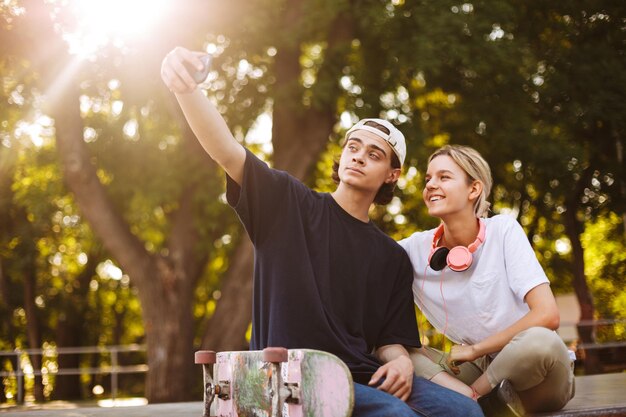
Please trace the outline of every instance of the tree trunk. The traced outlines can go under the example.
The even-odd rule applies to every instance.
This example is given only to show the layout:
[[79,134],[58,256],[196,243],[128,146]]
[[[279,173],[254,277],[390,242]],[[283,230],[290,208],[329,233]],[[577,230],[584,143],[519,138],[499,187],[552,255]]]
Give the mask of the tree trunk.
[[[4,213],[0,218],[0,238],[4,241],[17,233],[12,229],[16,222],[14,218],[13,193],[11,188],[13,180],[14,168],[14,163],[16,156],[14,149],[4,149],[0,156],[0,213]],[[0,315],[3,319],[0,322],[0,333],[9,345],[14,347],[15,335],[15,330],[12,320],[8,319],[13,313],[13,311],[16,307],[12,295],[12,286],[8,271],[8,266],[13,258],[4,258],[0,255]],[[6,403],[7,399],[5,389],[5,382],[10,384],[9,378],[0,378],[0,403]],[[0,363],[0,370],[6,371],[4,357]],[[18,369],[13,366],[13,370]]]
[[[73,292],[64,294],[63,309],[59,318],[56,331],[56,344],[58,348],[71,347],[78,347],[88,345],[88,340],[89,332],[85,328],[87,308],[87,300],[91,278],[95,275],[97,266],[101,260],[100,255],[97,251],[88,255],[88,261],[81,273],[76,278],[76,284],[72,285]],[[80,375],[61,375],[56,377],[53,398],[61,400],[83,399],[84,395]],[[80,367],[80,360],[82,356],[78,354],[62,354],[58,356],[58,369],[76,369]]]
[[[581,315],[580,319],[581,323],[578,327],[579,336],[582,343],[588,344],[595,343],[595,326],[589,324],[593,322],[594,318],[594,309],[593,300],[586,279],[584,267],[584,250],[581,243],[580,238],[582,226],[577,218],[575,207],[567,207],[566,213],[564,213],[566,233],[572,246],[573,268],[573,285],[581,310]],[[585,358],[584,362],[586,375],[600,372],[600,367],[597,355],[594,349],[585,350]]]
[[[28,256],[27,269],[24,273],[24,308],[26,313],[28,345],[33,349],[38,349],[42,347],[40,324],[35,301],[36,295],[36,285],[37,277],[35,260],[33,257],[37,252],[35,247],[29,237],[25,237],[25,245],[31,246],[23,252]],[[36,401],[41,402],[45,401],[43,390],[42,375],[36,375],[34,379],[34,395]],[[39,354],[33,354],[29,358],[32,366],[35,371],[41,371],[42,367],[42,356]]]
[[[10,313],[8,291],[9,286],[8,283],[8,276],[5,274],[3,266],[3,260],[0,256],[0,315],[3,317],[9,317]],[[9,342],[13,340],[12,327],[9,320],[3,320],[0,323],[0,330]],[[0,379],[0,403],[6,403],[7,399],[5,391],[4,378]],[[4,359],[0,366],[0,370],[5,370],[4,365]]]
[[[65,306],[60,315],[56,330],[55,339],[58,348],[77,347],[82,345],[82,337],[85,332],[80,329],[83,317],[81,313],[77,312],[71,305],[71,302],[64,302]],[[83,399],[81,384],[80,375],[56,375],[54,389],[51,397],[55,400],[78,400]],[[81,355],[77,354],[58,354],[57,362],[60,370],[75,369],[79,369]]]
[[202,348],[218,351],[231,350],[247,350],[247,343],[245,339],[245,333],[251,321],[252,303],[253,246],[246,234],[242,240],[236,249],[230,257],[231,262],[221,288],[221,297],[214,314],[208,322],[202,341]]
[[621,210],[623,235],[626,239],[626,182],[625,178],[626,172],[626,166],[624,162],[624,151],[622,142],[620,137],[618,133],[614,133],[615,139],[616,156],[618,163],[618,178],[620,190],[620,201],[619,210]]
[[9,302],[9,296],[8,298],[9,291],[8,276],[4,273],[3,260],[0,256],[0,311],[8,310]]
[[192,291],[174,290],[175,285],[182,284],[181,277],[177,277],[172,269],[165,265],[165,260],[159,259],[152,278],[156,281],[162,281],[166,284],[156,285],[154,290],[140,290],[139,295],[144,311],[144,319],[146,330],[147,354],[149,369],[146,384],[146,395],[150,402],[173,402],[190,400],[189,376],[192,372],[193,338]]

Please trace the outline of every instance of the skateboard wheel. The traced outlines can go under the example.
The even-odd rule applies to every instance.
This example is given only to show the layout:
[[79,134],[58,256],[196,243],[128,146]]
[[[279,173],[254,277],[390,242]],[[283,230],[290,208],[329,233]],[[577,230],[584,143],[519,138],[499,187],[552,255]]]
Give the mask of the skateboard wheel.
[[271,347],[263,349],[263,361],[272,363],[287,362],[288,360],[288,351],[286,348],[276,347]]
[[194,358],[195,360],[195,364],[215,364],[216,362],[216,354],[214,351],[206,350],[201,350],[203,351],[199,351],[195,352]]

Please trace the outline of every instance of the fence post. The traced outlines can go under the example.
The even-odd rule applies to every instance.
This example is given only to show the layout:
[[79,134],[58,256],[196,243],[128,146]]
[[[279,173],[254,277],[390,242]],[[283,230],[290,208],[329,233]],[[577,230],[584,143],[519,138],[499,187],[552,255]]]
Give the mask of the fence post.
[[16,365],[17,387],[17,404],[23,404],[24,400],[23,383],[23,375],[20,361],[21,351],[18,349],[16,349]]
[[113,348],[111,351],[111,365],[112,363],[111,376],[112,401],[115,405],[117,395],[118,383],[117,368],[118,364],[117,349]]

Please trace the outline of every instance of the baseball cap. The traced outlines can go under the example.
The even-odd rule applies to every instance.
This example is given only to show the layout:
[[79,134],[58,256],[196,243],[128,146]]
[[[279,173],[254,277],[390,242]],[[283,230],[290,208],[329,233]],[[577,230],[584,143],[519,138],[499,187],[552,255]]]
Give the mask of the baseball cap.
[[[363,119],[359,121],[347,131],[344,139],[344,143],[348,139],[351,133],[357,130],[366,130],[375,134],[387,142],[399,159],[401,165],[403,166],[406,155],[406,144],[404,136],[393,124],[385,120],[376,118],[369,118],[367,119]],[[387,134],[375,127],[366,125],[367,122],[374,122],[387,128],[391,132]]]

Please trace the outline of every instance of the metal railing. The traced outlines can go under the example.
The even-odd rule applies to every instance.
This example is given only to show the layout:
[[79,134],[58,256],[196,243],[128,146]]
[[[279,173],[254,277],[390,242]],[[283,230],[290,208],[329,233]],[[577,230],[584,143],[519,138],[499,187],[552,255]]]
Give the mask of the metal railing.
[[[4,351],[0,351],[0,357],[15,357],[16,370],[10,371],[0,371],[0,378],[16,378],[17,386],[17,401],[20,405],[24,400],[23,383],[25,377],[48,375],[78,375],[87,374],[91,375],[110,374],[111,380],[111,399],[116,400],[118,388],[118,374],[145,373],[149,370],[147,364],[127,365],[119,365],[119,353],[146,352],[146,345],[130,344],[132,345],[104,346],[72,347],[35,349],[19,349]],[[57,357],[61,355],[66,355],[91,354],[89,353],[110,354],[111,360],[111,366],[70,368],[36,369],[26,372],[22,369],[21,362],[23,355],[39,355],[43,357]]]
[[581,320],[573,322],[561,322],[560,329],[567,328],[574,329],[577,335],[576,340],[580,343],[577,343],[577,347],[584,350],[610,348],[619,348],[626,347],[626,341],[607,341],[599,343],[584,343],[580,342],[580,337],[578,334],[578,327],[592,327],[597,328],[614,326],[620,324],[626,324],[626,319],[601,319],[589,320]]

